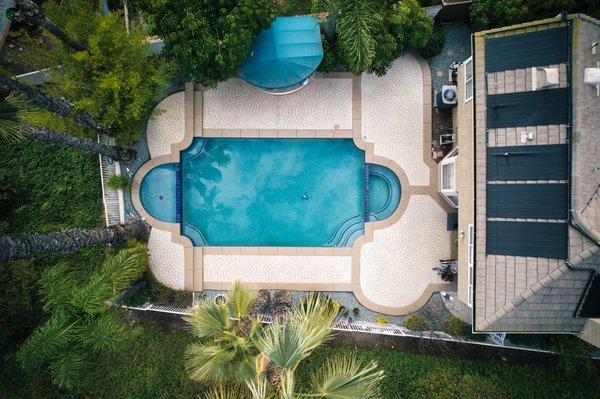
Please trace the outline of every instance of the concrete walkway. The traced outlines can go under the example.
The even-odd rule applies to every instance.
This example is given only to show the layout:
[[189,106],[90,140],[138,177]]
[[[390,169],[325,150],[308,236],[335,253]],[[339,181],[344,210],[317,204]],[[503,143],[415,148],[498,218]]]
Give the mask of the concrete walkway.
[[219,85],[216,89],[202,92],[200,88],[168,97],[157,107],[163,110],[148,123],[148,143],[154,164],[178,161],[178,153],[173,153],[174,148],[185,148],[194,137],[352,137],[357,145],[365,150],[366,161],[387,165],[397,173],[402,183],[402,201],[395,215],[382,222],[365,225],[365,235],[357,240],[352,248],[308,248],[188,247],[188,240],[179,236],[179,226],[155,222],[149,245],[153,272],[162,283],[176,289],[224,289],[237,277],[257,288],[279,288],[303,290],[352,291],[363,305],[378,312],[392,314],[405,314],[416,310],[425,303],[433,291],[446,288],[432,269],[439,259],[449,258],[451,253],[451,235],[446,230],[446,209],[437,192],[437,167],[430,157],[431,125],[430,85],[429,69],[426,63],[410,54],[396,61],[387,76],[364,75],[361,80],[344,73],[321,76],[301,91],[285,96],[272,96],[261,93],[239,79],[232,79]]

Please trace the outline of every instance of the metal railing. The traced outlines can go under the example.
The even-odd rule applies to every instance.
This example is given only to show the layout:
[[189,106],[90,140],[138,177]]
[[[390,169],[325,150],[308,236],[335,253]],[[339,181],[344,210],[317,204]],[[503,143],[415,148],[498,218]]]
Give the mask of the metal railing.
[[[363,321],[354,321],[350,323],[345,320],[337,320],[331,328],[335,331],[349,331],[383,335],[415,337],[431,339],[452,340],[458,340],[458,339],[444,332],[438,331],[412,331],[400,326],[389,324],[380,324]],[[149,302],[147,302],[140,306],[117,305],[122,308],[141,311],[150,311],[182,315],[190,315],[194,307],[182,308],[167,306],[155,305]],[[259,314],[258,317],[262,323],[269,324],[273,322],[273,315]]]
[[[114,162],[108,157],[103,155],[99,155],[100,170],[101,176],[101,183],[106,225],[108,226],[121,223],[124,223],[125,219],[124,209],[123,194],[122,190],[112,190],[107,187],[107,181],[112,176],[121,174],[120,166],[119,162]],[[98,134],[98,142],[107,145],[115,145],[116,143],[115,138],[102,134]]]

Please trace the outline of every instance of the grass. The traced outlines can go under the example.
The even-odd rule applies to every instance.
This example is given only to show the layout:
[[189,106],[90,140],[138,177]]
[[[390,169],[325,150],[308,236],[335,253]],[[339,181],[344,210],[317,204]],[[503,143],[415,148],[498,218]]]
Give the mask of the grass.
[[[591,398],[600,388],[600,379],[591,369],[579,368],[574,372],[567,372],[561,363],[541,366],[469,361],[463,359],[409,354],[393,350],[377,350],[332,346],[323,346],[301,364],[296,381],[302,386],[307,386],[311,374],[329,358],[338,354],[355,354],[362,358],[376,361],[386,374],[382,387],[382,399],[400,398]],[[50,386],[44,372],[33,376],[24,376],[19,373],[13,357],[9,357],[5,368],[0,373],[0,381],[6,382],[5,391],[0,388],[0,397],[21,398],[140,398],[190,398],[202,391],[201,387],[191,382],[185,373],[183,363],[185,347],[196,338],[184,333],[164,333],[143,327],[141,335],[122,353],[102,353],[89,372],[93,377],[88,386],[75,393],[59,392]]]

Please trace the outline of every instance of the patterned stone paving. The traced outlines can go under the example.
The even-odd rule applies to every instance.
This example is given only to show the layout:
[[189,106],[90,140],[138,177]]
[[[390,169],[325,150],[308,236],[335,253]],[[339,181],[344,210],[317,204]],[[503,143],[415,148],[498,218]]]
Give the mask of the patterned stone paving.
[[276,96],[260,92],[240,79],[233,79],[220,83],[216,89],[205,91],[204,96],[204,129],[332,129],[336,127],[340,129],[351,129],[352,115],[352,81],[348,79],[336,79],[318,78],[300,91],[288,95]]

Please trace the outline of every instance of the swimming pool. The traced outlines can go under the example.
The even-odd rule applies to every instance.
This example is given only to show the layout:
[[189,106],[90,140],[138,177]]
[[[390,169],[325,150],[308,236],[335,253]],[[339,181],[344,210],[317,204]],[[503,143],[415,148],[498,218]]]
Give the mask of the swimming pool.
[[356,238],[363,234],[365,221],[381,220],[391,215],[397,207],[401,194],[400,183],[392,171],[380,165],[366,164],[364,151],[356,147],[352,139],[196,138],[188,148],[181,152],[181,162],[160,165],[149,171],[142,181],[140,195],[142,204],[151,216],[164,222],[181,223],[181,233],[189,238],[195,246],[341,247],[351,246]]

